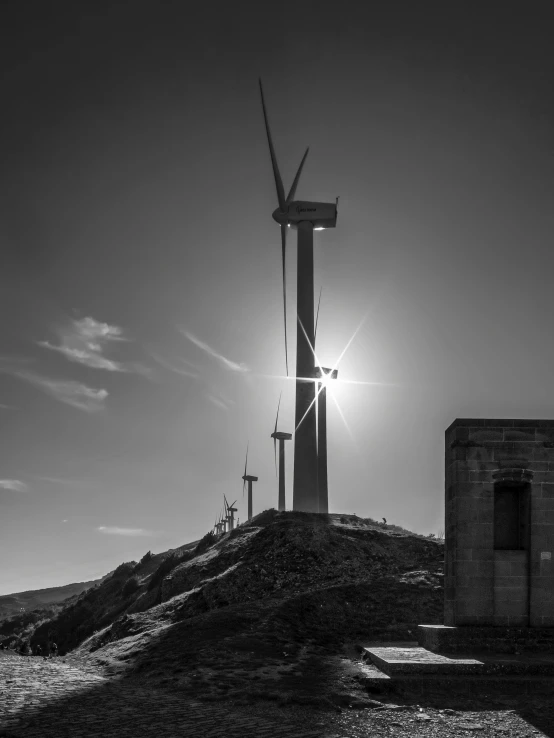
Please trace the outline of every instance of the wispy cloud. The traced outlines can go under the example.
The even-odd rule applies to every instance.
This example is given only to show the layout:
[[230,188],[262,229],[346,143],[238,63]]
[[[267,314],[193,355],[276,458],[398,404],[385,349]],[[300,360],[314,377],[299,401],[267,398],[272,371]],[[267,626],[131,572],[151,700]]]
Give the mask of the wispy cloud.
[[206,396],[209,401],[216,406],[224,410],[228,410],[229,408],[227,404],[222,400],[210,394],[206,395]]
[[0,366],[0,370],[10,374],[29,383],[53,397],[59,401],[85,411],[94,412],[103,409],[108,393],[105,389],[94,389],[74,380],[53,380],[30,371],[12,367],[4,367]]
[[59,352],[69,360],[93,368],[111,371],[126,372],[137,371],[142,366],[136,364],[126,365],[108,358],[102,354],[110,342],[131,340],[123,335],[123,331],[120,327],[100,322],[91,317],[86,317],[79,320],[72,320],[69,326],[57,329],[60,339],[60,345],[55,345],[47,341],[37,341],[38,345],[51,350]]
[[86,480],[64,478],[41,475],[36,475],[30,474],[33,478],[52,484],[58,484],[75,486],[76,485],[87,485],[92,483]]
[[[198,371],[192,371],[170,361],[162,357],[158,354],[152,351],[148,351],[154,360],[166,369],[180,375],[195,378],[199,377]],[[197,366],[183,359],[179,359],[180,362],[197,370]]]
[[138,529],[130,528],[126,528],[111,526],[100,526],[96,529],[101,533],[110,535],[133,536],[150,536],[154,534],[150,531],[139,528]]
[[199,339],[189,332],[180,328],[178,329],[186,338],[208,354],[217,360],[227,369],[232,371],[245,373],[249,371],[249,368],[243,363],[237,363],[220,354],[204,342]]
[[6,479],[4,480],[0,480],[0,488],[19,492],[23,492],[27,490],[28,486],[23,482],[19,480]]

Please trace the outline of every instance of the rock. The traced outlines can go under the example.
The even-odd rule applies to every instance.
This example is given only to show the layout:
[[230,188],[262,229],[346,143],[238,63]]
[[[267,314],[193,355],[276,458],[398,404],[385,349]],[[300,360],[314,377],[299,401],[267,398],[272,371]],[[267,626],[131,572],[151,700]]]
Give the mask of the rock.
[[474,722],[459,722],[461,723],[456,723],[456,727],[458,727],[467,730],[484,730],[484,726],[480,723]]

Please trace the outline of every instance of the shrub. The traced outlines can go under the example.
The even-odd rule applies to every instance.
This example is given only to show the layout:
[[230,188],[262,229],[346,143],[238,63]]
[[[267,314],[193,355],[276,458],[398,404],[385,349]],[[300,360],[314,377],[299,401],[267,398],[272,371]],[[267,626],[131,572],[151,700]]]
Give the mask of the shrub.
[[200,540],[194,550],[194,555],[198,555],[203,553],[209,548],[216,542],[216,538],[213,532],[210,531]]
[[136,575],[129,577],[125,583],[122,590],[123,597],[127,597],[136,592],[140,588],[140,584],[139,579]]
[[144,564],[151,560],[153,557],[153,555],[151,551],[148,551],[142,558],[140,561],[140,564]]
[[136,565],[136,562],[131,562],[123,563],[117,567],[110,579],[116,579],[127,578],[133,571]]

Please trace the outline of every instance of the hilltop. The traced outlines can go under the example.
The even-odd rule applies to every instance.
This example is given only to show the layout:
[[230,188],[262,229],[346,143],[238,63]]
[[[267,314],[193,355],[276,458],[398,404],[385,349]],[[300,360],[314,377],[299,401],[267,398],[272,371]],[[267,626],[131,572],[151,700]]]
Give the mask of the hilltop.
[[269,510],[216,539],[211,533],[198,542],[159,555],[147,553],[140,562],[123,563],[107,579],[83,593],[52,618],[36,626],[30,643],[44,642],[51,633],[66,659],[120,678],[145,680],[206,699],[228,697],[238,700],[261,696],[285,700],[302,685],[322,691],[322,683],[332,671],[330,659],[337,659],[347,646],[372,640],[414,640],[416,624],[442,621],[442,577],[444,545],[436,540],[354,516],[326,515]]

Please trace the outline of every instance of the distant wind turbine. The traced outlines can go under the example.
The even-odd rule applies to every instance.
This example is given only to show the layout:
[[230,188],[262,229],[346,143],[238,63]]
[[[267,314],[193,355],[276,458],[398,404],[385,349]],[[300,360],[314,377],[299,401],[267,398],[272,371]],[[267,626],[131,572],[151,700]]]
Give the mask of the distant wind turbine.
[[278,418],[282,393],[281,393],[278,404],[274,432],[270,435],[274,440],[274,449],[276,473],[277,473],[277,454],[276,445],[279,440],[279,462],[278,485],[278,510],[282,511],[286,510],[285,486],[285,448],[284,441],[292,439],[292,434],[277,431]]
[[242,478],[244,480],[243,485],[243,497],[246,483],[248,481],[248,520],[251,520],[252,516],[252,482],[258,481],[258,476],[248,475],[247,474],[248,444],[247,443],[246,457],[245,461],[244,474]]

